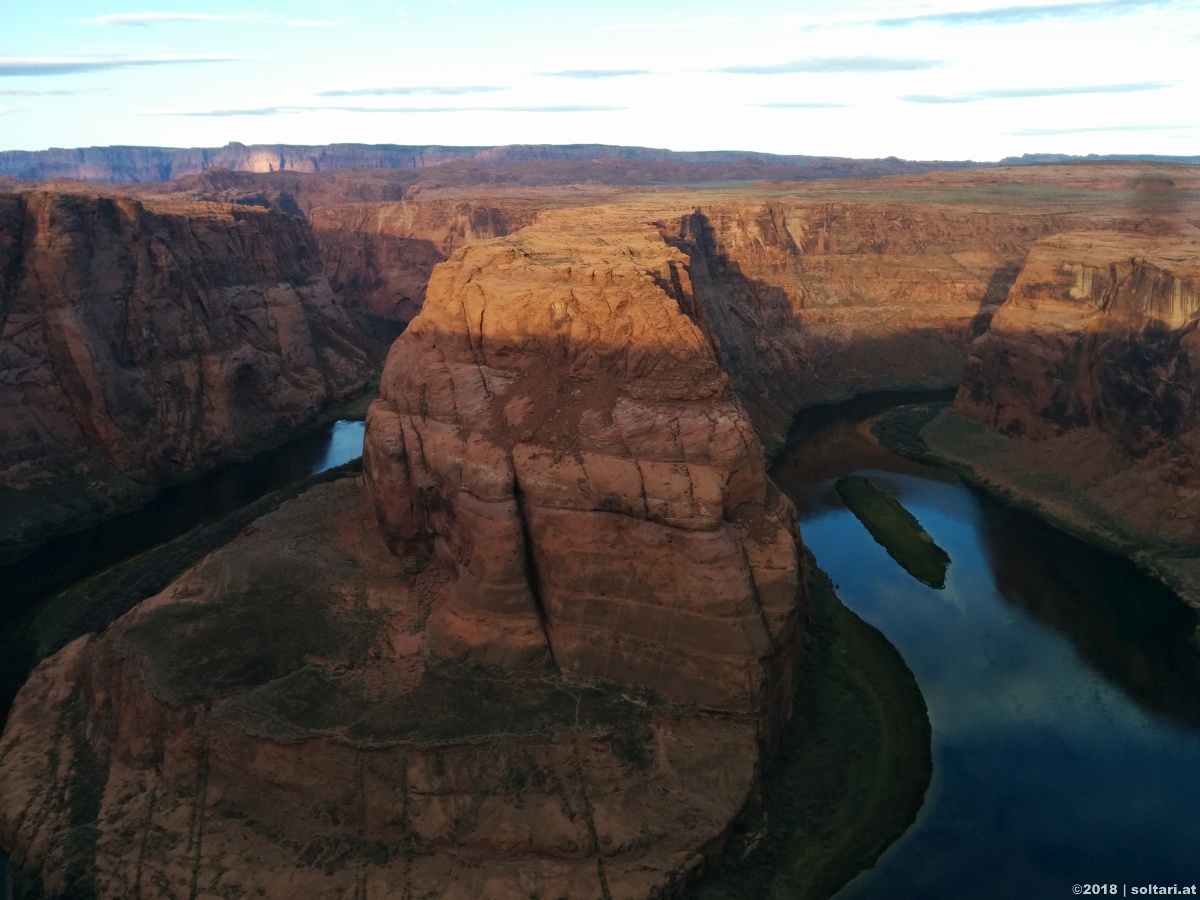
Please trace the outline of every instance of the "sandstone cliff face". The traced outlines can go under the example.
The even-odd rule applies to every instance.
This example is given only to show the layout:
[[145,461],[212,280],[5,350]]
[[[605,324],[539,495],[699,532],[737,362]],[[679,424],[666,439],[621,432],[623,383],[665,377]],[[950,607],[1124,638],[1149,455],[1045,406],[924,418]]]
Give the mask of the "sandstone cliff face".
[[433,267],[464,243],[502,236],[530,224],[536,216],[537,207],[528,203],[506,202],[434,200],[373,204],[358,204],[318,208],[310,216],[328,280],[344,306],[377,317],[406,322],[414,317],[424,302],[425,292]]
[[138,896],[361,898],[429,897],[525,900],[531,896],[635,900],[670,892],[714,850],[758,783],[760,750],[752,722],[682,708],[624,685],[568,683],[548,668],[519,674],[429,655],[425,623],[447,577],[437,563],[391,556],[362,506],[360,489],[349,479],[319,487],[287,504],[98,637],[81,638],[41,665],[19,695],[0,745],[0,846],[11,854],[22,884],[36,895],[123,899]]
[[1200,490],[1200,333],[1200,242],[1195,237],[1153,236],[1113,232],[1066,233],[1041,241],[1030,254],[1003,307],[993,319],[988,332],[974,342],[955,408],[960,412],[1007,435],[1055,443],[1064,464],[1088,475],[1089,489],[1136,527],[1186,540],[1200,538],[1187,507]]
[[1197,323],[1200,312],[1200,242],[1106,232],[1062,234],[1038,243],[1029,256],[1003,308],[992,321],[990,330],[971,346],[970,364],[957,403],[959,410],[1006,433],[1038,439],[1093,425],[1116,438],[1131,455],[1142,455],[1153,446],[1176,437],[1196,421]]
[[0,196],[0,489],[5,498],[4,535],[7,550],[69,525],[80,503],[104,503],[221,462],[240,446],[307,421],[326,404],[362,388],[370,372],[360,333],[333,300],[311,233],[302,219],[247,208],[36,191]]
[[718,203],[656,222],[665,239],[689,256],[691,289],[704,327],[719,348],[721,363],[731,373],[770,456],[781,446],[792,418],[799,409],[872,391],[949,388],[959,384],[967,342],[982,330],[1004,296],[1027,250],[1038,237],[1059,230],[1065,217],[1054,214],[1015,216],[916,204],[783,201],[767,203]]
[[642,898],[671,895],[721,845],[738,814],[753,802],[762,767],[791,708],[800,628],[806,612],[794,510],[766,477],[761,447],[709,341],[672,292],[690,263],[649,225],[584,219],[575,210],[503,238],[462,248],[434,272],[424,309],[394,346],[368,419],[362,489],[349,479],[322,486],[283,506],[96,638],[82,638],[42,664],[19,695],[0,746],[0,840],[29,884],[56,893],[328,897]]
[[668,291],[688,259],[665,245],[653,227],[631,224],[620,230],[604,216],[589,221],[575,211],[553,215],[509,239],[467,247],[435,271],[424,310],[393,347],[367,427],[363,463],[382,532],[394,549],[428,546],[455,574],[430,620],[431,644],[447,655],[461,654],[511,668],[552,662],[568,676],[595,676],[644,686],[676,701],[759,715],[785,695],[792,665],[799,584],[793,511],[766,478],[759,443],[703,332]]

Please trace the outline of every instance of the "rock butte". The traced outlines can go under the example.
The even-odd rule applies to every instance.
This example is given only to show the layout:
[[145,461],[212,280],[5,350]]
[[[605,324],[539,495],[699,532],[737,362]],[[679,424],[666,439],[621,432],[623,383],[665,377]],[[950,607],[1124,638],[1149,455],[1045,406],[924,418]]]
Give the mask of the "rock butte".
[[287,504],[97,638],[80,639],[41,667],[24,690],[0,747],[6,780],[0,840],[53,891],[89,883],[103,896],[126,896],[152,885],[177,895],[201,884],[206,893],[337,896],[358,890],[378,895],[643,897],[678,885],[713,852],[756,790],[762,763],[790,709],[800,622],[805,613],[794,510],[765,476],[761,447],[704,334],[678,305],[670,278],[688,262],[649,225],[600,235],[559,222],[459,251],[435,273],[423,312],[393,347],[368,423],[364,466],[370,518],[346,480]]
[[82,638],[39,666],[20,695],[0,744],[0,844],[50,892],[84,887],[115,898],[152,890],[181,895],[530,897],[643,897],[672,893],[715,852],[754,795],[791,704],[799,633],[807,616],[793,511],[764,472],[796,409],[865,391],[958,385],[974,337],[958,407],[990,425],[1049,443],[1083,432],[1102,434],[1113,471],[1135,471],[1151,491],[1193,489],[1183,458],[1195,459],[1196,173],[1189,168],[1106,165],[967,172],[856,183],[651,194],[600,191],[573,205],[534,186],[464,195],[474,181],[395,197],[391,181],[374,176],[216,175],[184,189],[277,210],[243,213],[313,234],[289,209],[309,213],[327,272],[345,306],[403,319],[418,305],[423,271],[434,264],[420,313],[392,348],[367,422],[363,478],[326,484],[279,508],[100,635]]

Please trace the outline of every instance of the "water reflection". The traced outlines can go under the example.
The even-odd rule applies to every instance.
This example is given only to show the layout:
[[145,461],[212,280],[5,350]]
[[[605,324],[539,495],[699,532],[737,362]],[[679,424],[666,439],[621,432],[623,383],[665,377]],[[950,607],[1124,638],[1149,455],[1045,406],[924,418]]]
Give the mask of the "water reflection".
[[13,608],[60,590],[94,572],[128,558],[232,512],[270,492],[361,456],[364,421],[340,421],[241,463],[227,465],[196,480],[161,492],[155,499],[137,512],[111,520],[99,527],[57,539],[27,558],[0,570],[1,617]]
[[[925,803],[913,827],[840,895],[853,898],[1066,896],[1080,882],[1191,884],[1197,877],[1195,850],[1200,844],[1199,654],[1189,640],[1197,617],[1166,590],[1130,566],[1022,515],[986,502],[950,476],[892,457],[862,437],[858,412],[808,424],[817,440],[797,445],[794,453],[811,457],[798,465],[787,460],[775,474],[801,508],[801,533],[849,606],[890,638],[913,671],[927,700],[933,729],[934,776]],[[944,591],[934,591],[909,578],[830,493],[833,478],[854,472],[866,475],[902,502],[953,559]]]

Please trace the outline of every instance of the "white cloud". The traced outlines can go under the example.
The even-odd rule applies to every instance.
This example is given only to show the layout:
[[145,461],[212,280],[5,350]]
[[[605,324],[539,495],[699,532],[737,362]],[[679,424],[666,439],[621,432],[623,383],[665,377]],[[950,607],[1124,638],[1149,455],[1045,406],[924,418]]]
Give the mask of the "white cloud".
[[98,58],[64,57],[55,58],[41,57],[0,57],[0,77],[39,76],[82,73],[127,68],[242,61],[248,57],[220,56],[170,55],[151,57]]
[[222,14],[160,12],[143,12],[141,13],[115,14],[103,15],[82,20],[81,24],[112,25],[143,27],[161,24],[170,24],[186,22],[221,22],[246,21],[250,18],[243,14],[232,15]]
[[286,19],[264,15],[187,13],[169,12],[143,12],[137,13],[108,14],[81,20],[81,24],[147,27],[158,25],[188,23],[250,23],[299,27],[331,27],[345,24],[343,19]]
[[659,21],[627,22],[599,26],[599,30],[608,31],[635,30],[672,30],[691,28],[700,28],[724,26],[736,23],[739,19],[727,17],[705,17],[681,21],[666,19]]
[[500,106],[448,106],[426,107],[409,106],[287,105],[248,108],[156,113],[160,115],[180,117],[262,117],[327,112],[339,112],[381,114],[458,113],[462,112],[477,113],[497,112],[506,113],[582,113],[619,111],[629,108],[622,106],[565,104],[561,105]]

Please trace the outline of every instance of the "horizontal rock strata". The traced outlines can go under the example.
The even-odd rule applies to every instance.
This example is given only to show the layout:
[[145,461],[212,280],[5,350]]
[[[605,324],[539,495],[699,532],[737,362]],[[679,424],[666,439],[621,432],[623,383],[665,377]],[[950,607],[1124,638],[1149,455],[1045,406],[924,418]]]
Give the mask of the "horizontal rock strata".
[[1047,444],[1040,455],[1132,526],[1147,533],[1188,541],[1200,540],[1200,520],[1194,507],[1200,494],[1200,333],[1200,242],[1194,237],[1151,236],[1116,232],[1067,233],[1043,240],[1033,249],[1008,297],[986,333],[971,345],[969,362],[954,406],[959,412],[1006,435]]
[[0,748],[0,846],[11,853],[25,884],[52,894],[341,897],[640,898],[671,895],[719,849],[740,813],[755,801],[760,774],[792,705],[795,665],[806,608],[794,511],[765,475],[761,447],[708,339],[671,290],[672,267],[685,272],[689,260],[646,224],[600,233],[575,217],[461,249],[434,272],[424,309],[394,346],[368,422],[362,488],[345,479],[289,502],[97,637],[80,639],[39,666],[17,699]]
[[17,545],[64,526],[84,511],[70,506],[72,497],[101,505],[220,463],[240,447],[310,420],[321,408],[362,388],[371,371],[361,333],[334,300],[310,231],[303,219],[248,207],[158,201],[47,191],[0,195],[0,490],[5,497],[4,541]]
[[0,847],[11,853],[23,886],[48,896],[301,897],[429,897],[525,900],[531,896],[644,898],[681,882],[719,842],[757,783],[760,756],[754,728],[739,719],[701,714],[612,683],[570,684],[548,669],[521,674],[428,655],[425,624],[446,575],[436,563],[388,554],[352,480],[341,480],[289,502],[98,637],[81,638],[40,666],[22,691],[0,744]]
[[467,247],[435,271],[424,310],[392,348],[377,401],[368,414],[364,466],[382,531],[396,550],[425,547],[448,563],[455,576],[430,616],[431,642],[441,651],[512,668],[553,662],[565,675],[598,677],[644,686],[674,700],[757,715],[786,694],[793,657],[799,583],[793,511],[765,476],[760,445],[705,336],[670,291],[672,273],[688,262],[646,225],[615,232],[565,214],[508,239]]
[[465,243],[502,236],[531,223],[536,215],[536,207],[523,203],[498,203],[438,200],[320,207],[310,215],[328,280],[344,306],[370,315],[407,322],[421,309],[432,268]]

